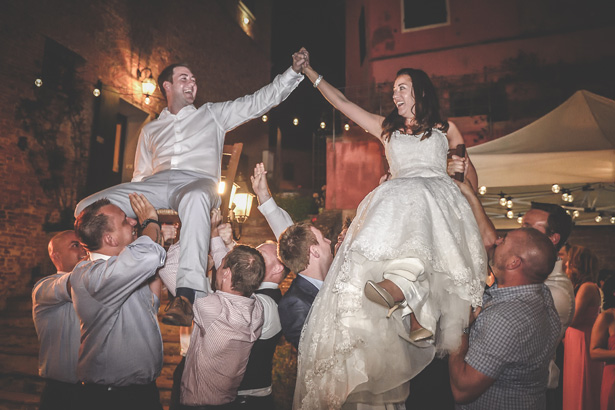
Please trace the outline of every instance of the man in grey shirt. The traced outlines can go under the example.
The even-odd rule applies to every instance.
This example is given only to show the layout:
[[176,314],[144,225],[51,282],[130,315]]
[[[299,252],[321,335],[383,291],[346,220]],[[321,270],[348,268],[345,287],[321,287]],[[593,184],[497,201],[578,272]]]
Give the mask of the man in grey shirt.
[[76,232],[81,242],[90,253],[90,260],[77,264],[71,275],[72,294],[74,306],[81,323],[81,344],[76,373],[83,385],[78,396],[79,408],[96,409],[162,409],[155,380],[160,373],[163,362],[163,345],[157,317],[160,300],[160,280],[154,278],[157,269],[164,264],[166,255],[156,211],[143,195],[130,194],[130,202],[144,234],[137,239],[137,220],[130,218],[118,207],[105,199],[98,200],[84,209],[77,218],[75,225]]
[[76,374],[76,367],[80,342],[79,321],[72,304],[70,288],[70,273],[76,264],[87,256],[74,231],[68,230],[59,233],[52,238],[48,245],[49,256],[58,272],[48,276],[38,281],[35,285],[32,292],[33,318],[40,344],[39,357],[39,375],[47,380],[41,395],[39,410],[60,409],[76,409],[75,402],[79,381]]

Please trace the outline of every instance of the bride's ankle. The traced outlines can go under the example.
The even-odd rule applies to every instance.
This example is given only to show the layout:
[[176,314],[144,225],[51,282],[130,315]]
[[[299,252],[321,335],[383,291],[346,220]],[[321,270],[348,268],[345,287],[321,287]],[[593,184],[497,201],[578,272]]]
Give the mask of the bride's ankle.
[[402,302],[405,298],[404,294],[403,293],[399,287],[393,282],[387,279],[385,279],[377,284],[381,286],[381,287],[385,289],[393,298],[395,302]]

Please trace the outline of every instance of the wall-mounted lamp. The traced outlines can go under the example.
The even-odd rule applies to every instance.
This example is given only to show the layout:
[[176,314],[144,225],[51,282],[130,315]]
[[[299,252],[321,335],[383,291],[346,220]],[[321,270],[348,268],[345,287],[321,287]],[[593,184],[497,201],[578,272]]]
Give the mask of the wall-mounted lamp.
[[156,88],[156,82],[153,77],[152,71],[148,66],[142,70],[137,69],[137,76],[141,82],[142,87],[142,91],[145,96],[144,102],[148,105],[151,101],[150,96],[155,92]]
[[[233,227],[233,234],[236,240],[239,240],[241,237],[243,224],[245,223],[250,215],[254,195],[250,193],[246,192],[236,193],[238,192],[233,192],[231,199],[231,212],[232,218],[231,222]],[[237,234],[234,228],[235,228],[234,223],[238,224],[239,230]]]

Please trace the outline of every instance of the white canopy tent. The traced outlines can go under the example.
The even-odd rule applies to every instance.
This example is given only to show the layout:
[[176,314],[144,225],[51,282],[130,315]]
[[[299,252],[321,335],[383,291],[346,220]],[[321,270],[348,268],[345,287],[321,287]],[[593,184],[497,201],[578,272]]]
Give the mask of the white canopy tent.
[[[505,218],[506,208],[499,205],[499,200],[502,195],[513,200],[513,212],[516,216],[528,210],[531,201],[559,203],[572,211],[579,210],[578,224],[595,223],[594,217],[602,212],[604,219],[602,224],[610,222],[611,216],[615,215],[615,101],[582,90],[577,92],[560,106],[536,121],[517,131],[493,141],[467,149],[479,175],[479,184],[487,187],[488,194],[483,197],[483,204],[498,229],[517,228],[516,218],[511,219]],[[552,184],[558,184],[576,197],[575,202],[561,202],[561,192],[556,194],[551,191]]]

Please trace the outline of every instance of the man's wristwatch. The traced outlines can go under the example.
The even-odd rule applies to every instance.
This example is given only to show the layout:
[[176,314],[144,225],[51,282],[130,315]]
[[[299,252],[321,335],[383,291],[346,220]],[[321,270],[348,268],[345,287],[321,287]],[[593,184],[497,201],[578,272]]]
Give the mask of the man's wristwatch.
[[141,229],[145,229],[150,223],[154,223],[158,225],[159,228],[161,228],[161,225],[159,221],[154,219],[146,219],[141,225]]

